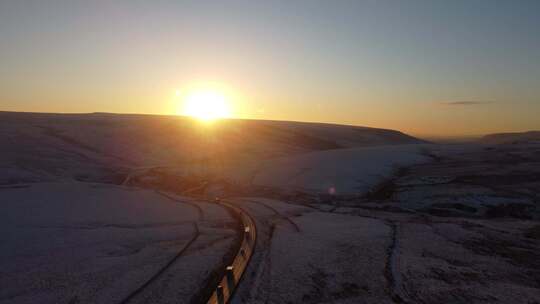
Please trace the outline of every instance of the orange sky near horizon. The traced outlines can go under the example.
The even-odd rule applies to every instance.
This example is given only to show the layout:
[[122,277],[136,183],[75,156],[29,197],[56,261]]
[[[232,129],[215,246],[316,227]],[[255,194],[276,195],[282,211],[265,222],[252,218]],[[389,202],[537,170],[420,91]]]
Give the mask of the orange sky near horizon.
[[209,1],[159,1],[155,2],[107,1],[82,2],[58,0],[48,3],[41,1],[0,1],[0,110],[11,111],[77,113],[106,112],[178,115],[183,113],[185,98],[176,94],[197,87],[225,95],[233,118],[285,120],[346,124],[399,130],[417,136],[466,136],[540,129],[540,37],[535,29],[540,28],[540,20],[535,13],[540,2],[525,1],[519,5],[509,3],[494,5],[489,2],[456,1],[451,3],[364,1],[336,3],[313,1],[281,2],[236,0],[225,3]]

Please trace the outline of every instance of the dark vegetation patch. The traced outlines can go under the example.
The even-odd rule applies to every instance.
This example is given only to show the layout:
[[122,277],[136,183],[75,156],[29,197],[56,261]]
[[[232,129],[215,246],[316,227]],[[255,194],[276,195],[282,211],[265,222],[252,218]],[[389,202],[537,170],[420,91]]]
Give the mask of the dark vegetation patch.
[[466,267],[471,266],[471,262],[466,262],[448,257],[445,257],[434,252],[426,250],[423,250],[421,256],[424,258],[431,258],[441,260],[453,266],[462,267]]
[[485,238],[481,239],[466,240],[463,244],[464,247],[479,255],[489,256],[501,258],[508,263],[521,268],[522,270],[518,272],[508,273],[493,273],[489,274],[491,279],[499,281],[507,281],[534,288],[540,288],[540,259],[538,259],[538,244],[528,244],[518,238],[514,240],[505,240],[490,238]]
[[367,286],[363,286],[361,287],[357,284],[353,282],[346,282],[341,284],[339,290],[331,293],[331,297],[334,299],[345,299],[358,296],[363,292],[365,293],[369,292],[369,287]]
[[432,205],[434,207],[450,209],[454,209],[465,212],[472,213],[476,213],[477,211],[477,209],[473,207],[460,203],[437,203]]
[[396,205],[382,204],[378,206],[369,205],[355,206],[352,207],[357,207],[362,209],[365,210],[382,211],[396,213],[401,213],[412,214],[416,212],[406,209],[402,208]]
[[314,272],[310,274],[310,278],[312,282],[312,289],[311,287],[312,292],[302,295],[302,301],[312,303],[324,302],[324,299],[328,297],[327,292],[328,292],[327,288],[328,282],[327,282],[329,275],[319,268],[312,265],[310,265],[314,270]]
[[426,148],[421,150],[421,154],[432,159],[434,162],[439,163],[444,159],[440,156],[435,154],[429,149]]
[[420,212],[425,213],[436,216],[445,217],[461,217],[469,215],[469,214],[463,212],[458,210],[446,208],[427,207],[419,210]]
[[28,188],[32,186],[29,184],[1,184],[0,182],[0,190],[5,189],[17,189]]
[[538,259],[538,254],[537,249],[530,245],[526,245],[518,240],[514,241],[490,238],[486,237],[486,238],[466,240],[462,243],[464,247],[479,255],[500,257],[505,259],[512,264],[522,267],[532,269],[537,269],[540,276],[540,259]]
[[398,187],[396,183],[396,180],[408,174],[411,171],[407,168],[400,168],[397,172],[392,179],[387,180],[376,187],[371,191],[367,192],[363,199],[370,201],[385,201],[393,199]]
[[460,176],[456,178],[456,181],[462,183],[494,186],[501,185],[515,185],[534,182],[540,181],[540,172],[532,172],[530,173],[524,173],[520,174],[514,173],[494,175],[493,174],[487,175],[476,175]]
[[449,290],[445,290],[435,294],[429,296],[429,297],[422,299],[421,303],[453,303],[457,304],[480,303],[499,303],[498,298],[491,295],[479,295],[474,288],[460,287],[455,287]]
[[444,269],[439,268],[435,267],[430,267],[430,273],[433,278],[444,282],[449,285],[459,285],[463,283],[470,282],[478,282],[481,277],[482,277],[481,273],[468,271],[463,271]]
[[91,182],[111,184],[120,184],[127,178],[127,173],[112,171],[107,171],[94,174],[86,173],[76,174],[74,177],[75,180],[82,182]]
[[509,203],[507,204],[501,204],[493,206],[488,206],[488,210],[485,213],[486,217],[495,218],[506,217],[510,217],[524,219],[531,219],[532,215],[536,208],[535,206],[530,204],[516,203]]
[[336,287],[329,287],[329,281],[333,280],[334,275],[325,272],[321,269],[315,266],[311,265],[314,271],[310,276],[312,283],[312,292],[308,294],[304,294],[302,297],[302,303],[332,303],[338,300],[346,299],[356,297],[363,293],[369,292],[369,286],[360,286],[356,283],[352,282],[345,282]]
[[525,232],[525,236],[528,238],[530,238],[540,240],[540,225],[536,225],[530,228]]
[[38,182],[40,180],[28,178],[17,178],[13,177],[15,178],[8,178],[0,180],[0,188],[14,188],[20,185],[21,184],[26,184]]

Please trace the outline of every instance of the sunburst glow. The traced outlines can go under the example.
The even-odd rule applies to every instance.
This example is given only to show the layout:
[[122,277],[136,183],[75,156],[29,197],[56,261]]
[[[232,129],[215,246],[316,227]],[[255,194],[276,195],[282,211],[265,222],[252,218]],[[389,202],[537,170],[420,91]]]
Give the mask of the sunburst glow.
[[231,110],[227,98],[222,94],[218,92],[210,90],[197,90],[187,94],[184,99],[184,103],[183,114],[189,116],[205,121],[211,121],[217,119],[231,117]]

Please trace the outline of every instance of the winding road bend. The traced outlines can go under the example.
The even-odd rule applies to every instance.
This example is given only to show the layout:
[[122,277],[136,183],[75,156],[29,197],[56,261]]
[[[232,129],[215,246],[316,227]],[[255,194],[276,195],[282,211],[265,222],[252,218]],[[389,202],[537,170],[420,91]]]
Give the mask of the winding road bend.
[[207,303],[208,304],[221,304],[228,303],[232,297],[246,269],[255,249],[255,246],[257,238],[257,231],[254,219],[242,208],[227,200],[215,200],[222,205],[240,215],[241,221],[244,229],[242,242],[239,250],[236,255],[232,264],[227,266],[226,271]]
[[[247,211],[232,201],[215,198],[214,200],[204,198],[190,194],[206,187],[206,182],[200,185],[182,192],[182,195],[186,195],[200,200],[218,204],[236,214],[241,221],[242,229],[241,243],[238,250],[235,254],[232,263],[226,266],[225,272],[220,276],[218,286],[206,286],[205,288],[213,291],[209,298],[204,301],[208,304],[224,304],[229,302],[238,286],[255,250],[255,246],[257,241],[257,229],[255,221]],[[170,261],[161,268],[150,278],[135,290],[120,301],[120,304],[125,304],[129,303],[146,289],[154,282],[183,255],[190,246],[196,241],[200,234],[197,222],[194,222],[194,226],[195,232],[192,238]],[[182,200],[157,189],[154,191],[159,195],[163,196],[175,202],[189,205],[195,209],[198,215],[198,221],[204,221],[204,211],[199,205],[188,200]],[[131,171],[126,177],[122,183],[124,186],[128,185],[133,174]]]

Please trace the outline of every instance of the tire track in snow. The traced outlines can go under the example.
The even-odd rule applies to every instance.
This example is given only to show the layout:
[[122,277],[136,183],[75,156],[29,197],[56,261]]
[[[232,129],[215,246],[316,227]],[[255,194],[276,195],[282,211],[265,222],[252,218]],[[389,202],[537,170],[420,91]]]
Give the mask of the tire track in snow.
[[140,286],[129,294],[123,300],[118,303],[121,304],[126,304],[130,302],[134,298],[138,295],[146,288],[154,282],[172,265],[182,256],[197,239],[201,235],[199,230],[198,225],[195,221],[193,224],[195,232],[191,239],[189,241],[175,256],[159,269],[156,273]]
[[286,221],[293,227],[296,232],[301,232],[301,230],[299,227],[290,217],[283,214],[273,207],[265,203],[253,200],[245,199],[242,200],[244,201],[257,204],[262,206],[270,210],[281,219],[285,220]]
[[179,199],[172,196],[161,191],[157,190],[155,190],[156,193],[169,199],[170,200],[180,203],[189,205],[193,207],[197,210],[198,216],[198,220],[201,221],[204,219],[204,212],[200,205],[197,204],[189,201]]

